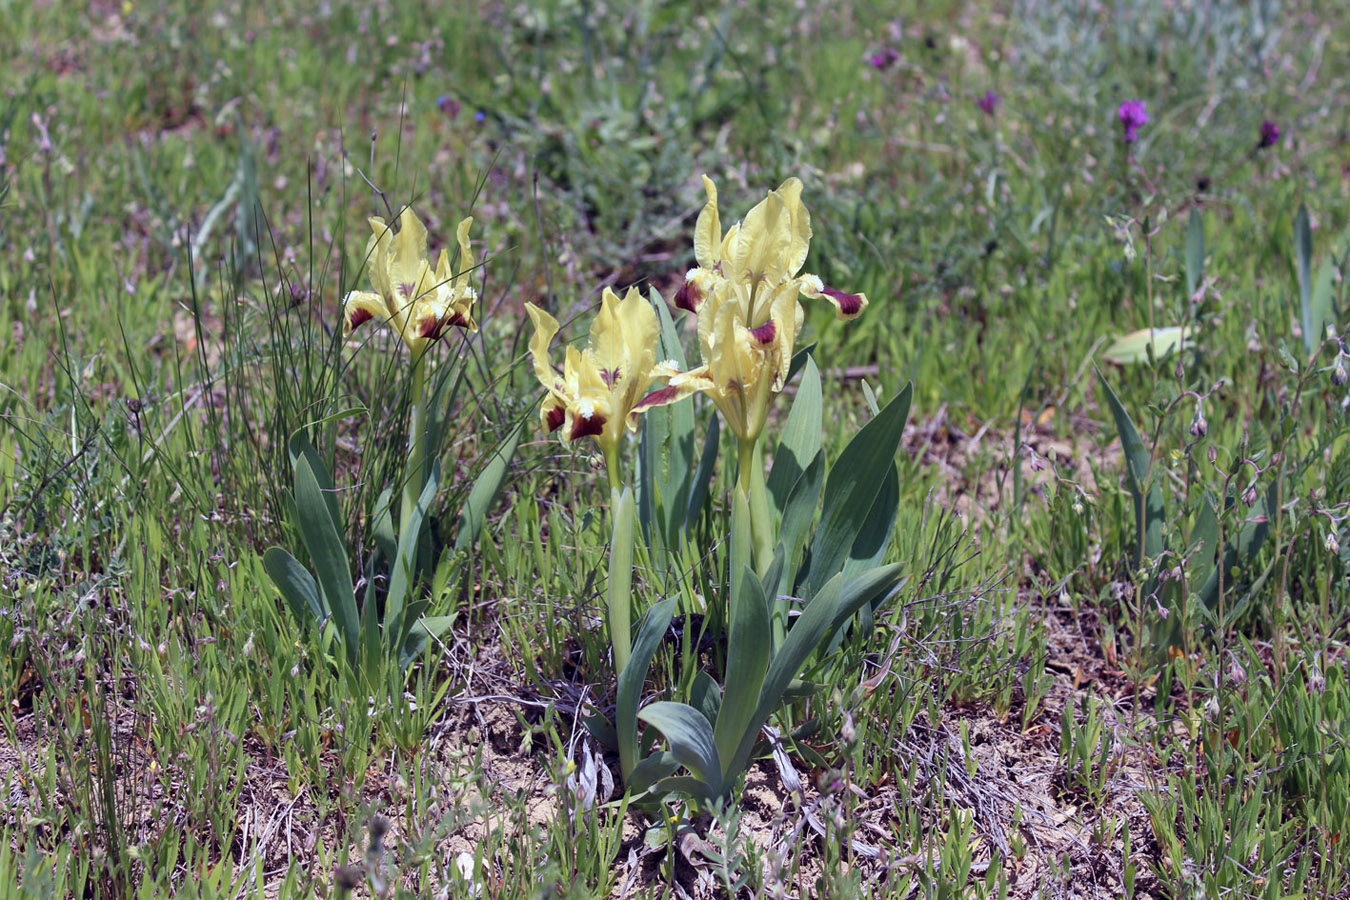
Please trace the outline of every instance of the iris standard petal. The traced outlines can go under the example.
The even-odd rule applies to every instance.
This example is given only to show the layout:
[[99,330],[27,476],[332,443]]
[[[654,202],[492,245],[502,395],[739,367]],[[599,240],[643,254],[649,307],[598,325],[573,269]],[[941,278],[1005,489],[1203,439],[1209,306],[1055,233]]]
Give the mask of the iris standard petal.
[[695,255],[700,267],[712,270],[721,260],[722,240],[717,190],[713,181],[705,174],[703,180],[707,201],[699,216],[695,227],[694,238]]
[[392,286],[389,282],[387,260],[390,245],[393,235],[387,223],[381,217],[369,217],[368,222],[372,230],[372,234],[368,241],[364,259],[364,265],[375,292],[388,299],[392,294]]
[[776,190],[784,202],[788,215],[788,243],[783,262],[786,277],[792,278],[800,271],[806,260],[812,235],[809,212],[801,199],[803,188],[802,182],[797,177],[790,177]]
[[622,324],[619,314],[620,300],[607,286],[602,293],[600,309],[592,321],[589,330],[589,352],[593,355],[594,363],[599,369],[600,377],[607,387],[612,388],[627,367],[626,348]]
[[476,265],[469,239],[469,232],[474,220],[471,216],[463,219],[457,226],[456,234],[460,252],[458,264],[458,274],[455,279],[454,287],[456,291],[467,289],[472,290],[469,285],[470,273],[475,269]]
[[775,191],[750,210],[741,224],[738,241],[732,256],[732,270],[727,272],[728,277],[748,280],[752,283],[764,281],[775,284],[787,279],[787,256],[791,242],[791,215],[784,198]]
[[392,239],[387,262],[389,278],[394,294],[409,302],[415,299],[430,288],[431,274],[427,260],[427,229],[410,207],[405,207],[400,215],[400,230]]
[[659,339],[659,325],[656,313],[648,299],[636,288],[629,288],[624,297],[617,305],[616,312],[624,347],[624,358],[629,370],[623,374],[623,380],[647,378],[655,361],[656,349]]

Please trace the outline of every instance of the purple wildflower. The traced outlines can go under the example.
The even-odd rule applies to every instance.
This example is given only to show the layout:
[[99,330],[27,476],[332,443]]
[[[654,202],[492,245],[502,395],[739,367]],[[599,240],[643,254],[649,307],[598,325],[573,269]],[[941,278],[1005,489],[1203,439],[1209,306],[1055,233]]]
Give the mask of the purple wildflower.
[[868,61],[871,66],[878,70],[885,70],[895,63],[899,58],[899,53],[894,49],[888,47],[872,55]]
[[1280,136],[1280,130],[1277,124],[1270,120],[1265,120],[1260,124],[1258,149],[1263,149],[1271,147],[1278,143]]
[[475,122],[482,124],[486,119],[486,114],[482,109],[476,111],[474,115]]
[[441,111],[452,120],[456,119],[461,110],[461,103],[452,97],[445,95],[437,96],[436,103]]
[[992,91],[987,91],[983,97],[977,100],[977,105],[981,111],[990,116],[994,115],[998,106],[1002,103],[1001,97]]
[[1123,139],[1127,143],[1134,143],[1138,138],[1138,130],[1149,122],[1146,101],[1130,100],[1120,104],[1117,114],[1124,131]]

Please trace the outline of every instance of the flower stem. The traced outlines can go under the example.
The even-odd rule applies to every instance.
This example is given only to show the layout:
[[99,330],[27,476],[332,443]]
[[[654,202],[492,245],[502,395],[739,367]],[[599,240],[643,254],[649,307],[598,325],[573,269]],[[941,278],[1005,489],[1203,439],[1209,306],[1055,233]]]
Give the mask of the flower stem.
[[751,545],[757,574],[763,578],[772,563],[773,555],[772,524],[768,505],[762,453],[758,440],[740,440],[738,447],[738,461],[737,488],[747,500],[750,515],[751,535]]
[[404,476],[400,509],[400,527],[399,534],[400,540],[406,531],[425,482],[426,381],[425,372],[425,354],[415,352],[410,383],[409,453],[407,469]]
[[608,624],[616,674],[622,673],[630,659],[632,646],[631,631],[633,553],[635,522],[635,500],[631,489],[620,490],[616,484],[611,493],[611,506],[613,526],[609,558],[609,570],[607,584],[607,602]]
[[603,448],[606,470],[609,484],[613,493],[621,492],[622,487],[620,475],[617,443],[613,446],[608,446]]

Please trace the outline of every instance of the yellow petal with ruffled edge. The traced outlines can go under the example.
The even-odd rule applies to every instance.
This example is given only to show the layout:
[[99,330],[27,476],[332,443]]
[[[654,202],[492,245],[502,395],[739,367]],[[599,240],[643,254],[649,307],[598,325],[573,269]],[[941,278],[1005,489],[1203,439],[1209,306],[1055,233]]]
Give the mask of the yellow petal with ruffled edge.
[[469,239],[469,232],[474,221],[473,217],[465,217],[456,228],[457,240],[460,250],[459,271],[455,278],[454,287],[457,311],[464,320],[466,328],[472,332],[477,332],[477,325],[472,313],[472,308],[478,297],[476,290],[471,285],[472,274],[476,267],[476,263]]
[[368,222],[373,232],[368,241],[365,254],[364,264],[374,291],[387,299],[392,293],[392,287],[389,282],[387,263],[389,248],[393,235],[391,229],[382,217],[368,217]]
[[399,304],[410,304],[430,289],[431,273],[427,259],[427,229],[410,207],[405,207],[400,214],[400,229],[390,243],[386,261],[391,294]]
[[552,315],[531,303],[526,302],[525,308],[534,326],[534,333],[529,342],[529,349],[535,373],[542,386],[548,390],[557,390],[558,377],[551,365],[549,357],[549,348],[559,329],[559,323]]
[[551,314],[527,302],[525,307],[534,327],[534,333],[529,342],[529,350],[535,375],[548,394],[541,407],[541,419],[549,432],[554,431],[564,424],[566,417],[566,403],[562,392],[563,385],[551,364],[549,356],[550,345],[559,328],[559,323]]
[[653,379],[652,371],[656,361],[656,352],[659,341],[659,323],[656,313],[648,299],[637,288],[630,288],[617,306],[616,310],[624,345],[624,358],[612,387],[614,410],[631,432],[636,430],[636,422],[630,413],[646,393]]
[[600,308],[590,325],[587,352],[607,383],[612,379],[611,373],[620,374],[625,362],[625,344],[618,313],[619,299],[610,288],[606,287],[602,292]]
[[726,270],[726,263],[733,255],[740,239],[742,224],[738,222],[727,229],[723,237],[722,244],[718,255],[724,275],[728,274]]
[[790,277],[786,267],[788,254],[791,244],[791,213],[783,197],[774,190],[752,209],[743,220],[729,266],[724,262],[724,271],[730,278],[749,281],[752,285],[758,282],[778,284]]
[[600,311],[590,327],[590,348],[605,384],[616,393],[630,380],[649,378],[650,370],[655,361],[655,349],[659,336],[659,327],[655,311],[640,291],[631,287],[621,301],[609,287],[604,289]]
[[469,286],[470,274],[476,267],[469,238],[469,232],[474,222],[473,216],[461,220],[456,229],[457,242],[460,250],[459,263],[459,273],[456,277],[454,287],[457,292],[466,289],[472,290]]
[[784,271],[789,279],[794,276],[802,269],[809,251],[809,247],[812,234],[809,212],[801,199],[803,185],[799,178],[789,177],[775,192],[783,199],[788,215],[788,241],[783,260]]

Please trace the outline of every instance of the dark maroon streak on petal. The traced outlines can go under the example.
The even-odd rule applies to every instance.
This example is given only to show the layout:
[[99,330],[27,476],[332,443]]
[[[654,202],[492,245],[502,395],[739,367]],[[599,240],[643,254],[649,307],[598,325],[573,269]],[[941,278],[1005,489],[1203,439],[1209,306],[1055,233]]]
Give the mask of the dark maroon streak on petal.
[[678,387],[668,386],[650,393],[639,402],[635,408],[635,411],[640,411],[653,406],[658,406],[672,401],[678,397],[679,391]]
[[575,416],[571,430],[569,440],[574,441],[586,436],[596,436],[602,434],[606,420],[602,415],[592,415],[589,419],[582,416]]
[[565,411],[563,407],[559,406],[547,410],[546,415],[546,422],[549,432],[555,431],[564,424],[565,418]]
[[349,317],[349,322],[348,326],[349,330],[353,330],[357,327],[373,318],[373,314],[368,310],[363,308],[357,307],[352,310]]
[[862,308],[861,295],[857,294],[849,294],[826,286],[821,292],[838,302],[841,313],[847,316],[853,316],[859,314]]
[[696,313],[703,300],[702,292],[696,284],[686,280],[677,292],[674,298],[674,305],[678,308],[686,310],[692,313]]
[[602,368],[600,373],[602,379],[607,386],[613,388],[620,378],[621,370],[617,367],[613,369],[606,369]]
[[761,345],[767,346],[774,342],[776,335],[776,325],[774,320],[770,319],[760,326],[749,331],[750,335]]
[[434,317],[427,317],[422,320],[419,327],[419,336],[433,340],[439,339],[443,326],[442,320]]

